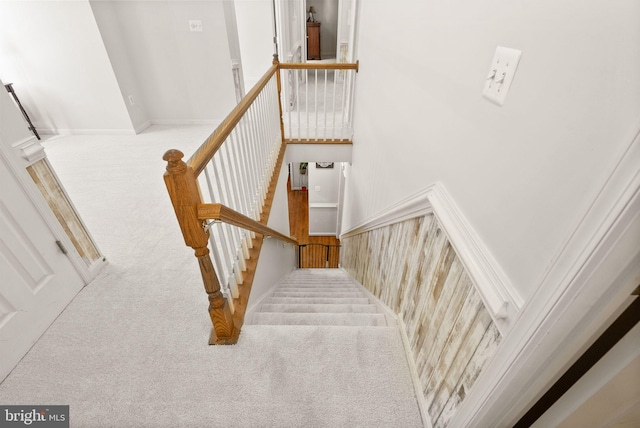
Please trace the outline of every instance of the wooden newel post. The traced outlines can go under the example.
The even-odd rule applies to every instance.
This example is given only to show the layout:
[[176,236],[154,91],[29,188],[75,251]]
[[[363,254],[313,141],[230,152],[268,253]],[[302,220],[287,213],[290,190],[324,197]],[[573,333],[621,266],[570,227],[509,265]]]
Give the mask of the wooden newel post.
[[177,217],[186,245],[193,248],[200,268],[205,290],[208,296],[209,304],[209,312],[213,327],[209,344],[229,344],[236,343],[239,333],[235,327],[228,303],[221,291],[220,284],[216,275],[209,253],[208,244],[209,232],[205,230],[203,221],[197,218],[197,206],[201,201],[200,191],[193,171],[182,159],[184,154],[177,150],[169,150],[164,154],[163,159],[168,162],[164,176],[165,183]]

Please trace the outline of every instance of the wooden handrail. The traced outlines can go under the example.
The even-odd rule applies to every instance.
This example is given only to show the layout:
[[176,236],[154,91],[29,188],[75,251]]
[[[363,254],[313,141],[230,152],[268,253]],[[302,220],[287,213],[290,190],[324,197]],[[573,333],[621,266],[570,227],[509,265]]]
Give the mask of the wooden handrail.
[[359,62],[353,63],[280,63],[275,58],[273,64],[269,69],[240,102],[190,158],[186,163],[193,171],[196,177],[203,171],[206,165],[213,157],[217,151],[236,126],[275,73],[282,69],[312,69],[354,70],[358,71],[359,67]]
[[263,89],[272,77],[278,70],[278,65],[276,62],[254,86],[241,101],[205,141],[191,157],[187,162],[187,166],[191,167],[196,177],[202,172],[207,164],[213,157],[217,151],[231,133]]
[[323,70],[327,69],[334,70],[355,70],[357,73],[359,69],[359,61],[355,63],[279,63],[279,69],[312,69],[310,70],[318,69]]
[[217,220],[258,233],[276,238],[292,244],[297,245],[298,241],[294,238],[287,236],[268,227],[232,209],[221,204],[197,204],[197,217],[201,220]]

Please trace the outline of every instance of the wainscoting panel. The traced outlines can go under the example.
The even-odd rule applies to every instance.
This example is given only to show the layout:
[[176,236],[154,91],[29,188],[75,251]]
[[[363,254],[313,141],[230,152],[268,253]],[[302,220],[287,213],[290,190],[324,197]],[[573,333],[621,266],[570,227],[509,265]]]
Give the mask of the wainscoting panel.
[[501,335],[443,230],[434,216],[430,214],[365,232],[342,239],[341,264],[351,275],[397,313],[404,323],[433,427],[445,427],[468,392],[485,365],[496,351]]

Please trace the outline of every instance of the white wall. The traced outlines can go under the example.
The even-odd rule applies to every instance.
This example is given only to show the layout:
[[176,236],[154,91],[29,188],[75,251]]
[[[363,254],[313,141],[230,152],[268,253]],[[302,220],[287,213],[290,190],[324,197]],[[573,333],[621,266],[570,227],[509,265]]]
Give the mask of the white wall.
[[[90,4],[103,41],[119,86],[121,95],[134,127],[138,132],[148,126],[150,119],[147,110],[144,106],[144,99],[138,75],[133,66],[134,62],[126,48],[127,44],[124,34],[120,29],[118,14],[114,2],[108,1],[99,1],[91,0]],[[132,105],[130,98],[134,99]]]
[[245,86],[247,93],[266,72],[272,63],[274,51],[273,36],[273,8],[271,0],[234,0],[235,5],[239,40],[244,73]]
[[309,204],[318,203],[338,203],[339,189],[339,184],[340,164],[335,162],[333,168],[316,168],[316,162],[309,162],[308,168],[309,182]]
[[337,220],[339,197],[340,174],[341,170],[340,163],[334,163],[334,168],[329,168],[325,169],[316,167],[316,162],[309,162],[309,185],[308,189],[309,207],[309,233],[311,236],[316,235],[337,235],[338,220]]
[[[229,113],[235,104],[235,98],[229,44],[227,35],[223,2],[179,1],[148,2],[144,1],[109,2],[95,1],[93,6],[97,16],[101,31],[119,78],[123,76],[138,84],[139,95],[135,101],[154,123],[218,123]],[[203,32],[192,32],[189,28],[189,20],[201,20]],[[129,90],[127,83],[122,79],[123,88]]]
[[133,133],[132,124],[119,91],[117,82],[91,10],[88,0],[71,1],[0,1],[0,78],[7,83],[14,83],[14,87],[36,127],[40,132],[88,132]]
[[[257,267],[248,306],[249,310],[264,297],[267,292],[284,276],[296,267],[295,246],[276,239],[271,238],[264,241]],[[280,173],[267,226],[290,237],[287,188],[288,170],[287,164],[283,163]]]
[[[470,3],[456,0],[448,2],[404,2],[362,1],[359,8],[357,57],[362,65],[358,77],[355,110],[353,161],[346,193],[351,206],[345,212],[344,231],[370,218],[377,212],[440,180],[524,299],[531,295],[552,261],[583,216],[637,130],[640,107],[640,2],[629,0],[618,1],[615,7],[595,0],[562,2],[551,1]],[[497,44],[522,50],[523,55],[504,107],[498,107],[481,98],[482,89]]]

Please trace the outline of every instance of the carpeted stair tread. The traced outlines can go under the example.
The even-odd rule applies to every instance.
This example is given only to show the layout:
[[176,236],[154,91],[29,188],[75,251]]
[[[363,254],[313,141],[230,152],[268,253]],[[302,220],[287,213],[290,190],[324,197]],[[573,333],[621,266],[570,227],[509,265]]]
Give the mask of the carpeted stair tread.
[[257,325],[329,325],[352,326],[388,326],[384,314],[352,313],[282,313],[258,312],[253,314],[250,324]]
[[355,292],[362,292],[354,287],[295,287],[278,287],[277,292],[305,292],[303,293],[313,292],[341,293],[348,292],[350,293]]
[[272,312],[295,313],[378,313],[379,311],[377,306],[373,304],[285,304],[280,303],[278,304],[263,304],[260,309],[261,313]]
[[389,319],[362,288],[344,271],[340,269],[311,269],[293,271],[281,280],[269,296],[264,299],[259,307],[248,317],[247,324],[256,325],[309,325],[377,327],[393,325],[395,321]]
[[283,289],[294,288],[301,288],[310,289],[319,288],[342,289],[346,288],[350,289],[354,289],[354,285],[351,283],[346,283],[340,284],[336,283],[320,282],[313,283],[305,282],[298,282],[300,283],[279,284],[279,288]]
[[266,304],[277,304],[281,303],[290,304],[294,304],[298,303],[305,304],[367,304],[371,303],[369,299],[365,297],[277,297],[279,298],[269,297],[262,301]]
[[274,297],[367,297],[364,293],[356,291],[350,292],[314,292],[316,291],[308,292],[294,292],[280,291],[276,291],[271,295]]
[[324,284],[311,285],[301,284],[296,285],[284,286],[279,286],[277,289],[280,291],[329,291],[333,292],[348,291],[362,291],[362,289],[347,285],[340,286],[336,286]]

